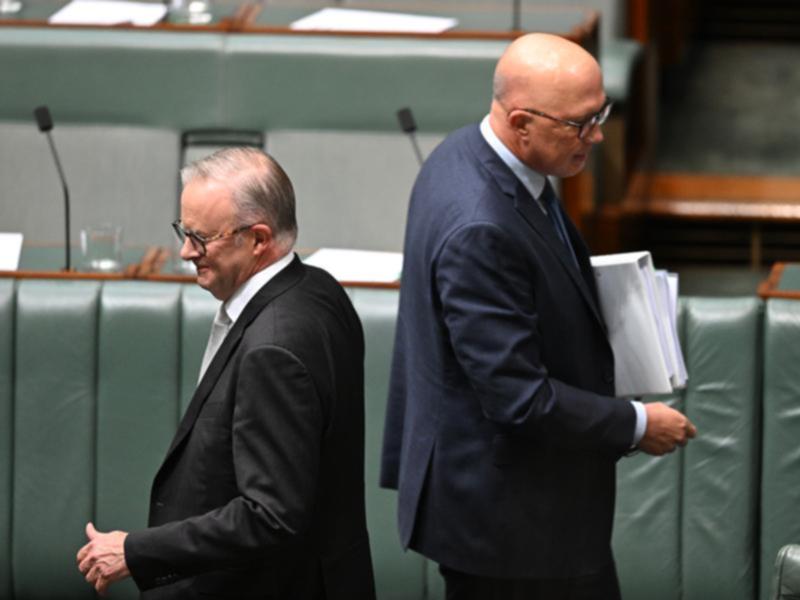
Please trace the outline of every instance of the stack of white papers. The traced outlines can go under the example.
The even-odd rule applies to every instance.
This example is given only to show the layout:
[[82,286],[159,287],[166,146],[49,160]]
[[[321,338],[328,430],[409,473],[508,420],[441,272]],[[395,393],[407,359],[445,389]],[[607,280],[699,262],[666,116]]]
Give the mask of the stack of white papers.
[[602,313],[608,329],[609,338],[615,357],[616,396],[638,396],[669,393],[686,385],[687,375],[677,331],[678,278],[675,274],[654,270],[650,253],[645,251],[591,257],[591,261],[596,279]]
[[50,24],[74,24],[107,26],[130,23],[136,26],[151,26],[159,22],[166,15],[167,9],[166,5],[162,3],[134,2],[123,0],[73,0],[48,18]]
[[323,248],[318,250],[304,260],[304,263],[324,269],[339,281],[354,282],[369,282],[390,283],[398,281],[401,276],[403,253],[329,248]]
[[23,241],[23,233],[0,233],[0,271],[14,271],[18,269],[19,260]]
[[454,27],[457,23],[456,19],[451,18],[378,11],[337,8],[324,8],[290,24],[290,28],[294,30],[341,31],[367,31],[417,33],[439,33]]

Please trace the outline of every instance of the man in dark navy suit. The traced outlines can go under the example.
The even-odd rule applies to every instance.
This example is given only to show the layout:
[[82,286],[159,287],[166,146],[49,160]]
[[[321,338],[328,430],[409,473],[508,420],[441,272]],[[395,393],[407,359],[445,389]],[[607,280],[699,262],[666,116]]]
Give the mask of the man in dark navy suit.
[[614,359],[599,308],[587,247],[560,205],[546,176],[569,177],[583,170],[593,145],[603,140],[601,128],[610,111],[597,61],[578,45],[553,35],[529,34],[511,44],[496,66],[491,113],[480,123],[455,132],[433,152],[418,176],[409,207],[400,303],[383,452],[382,484],[399,490],[399,524],[402,543],[439,563],[449,599],[503,600],[616,599],[620,596],[610,544],[614,506],[616,461],[634,448],[653,454],[668,453],[695,435],[695,427],[681,414],[660,403],[644,404],[614,397]]

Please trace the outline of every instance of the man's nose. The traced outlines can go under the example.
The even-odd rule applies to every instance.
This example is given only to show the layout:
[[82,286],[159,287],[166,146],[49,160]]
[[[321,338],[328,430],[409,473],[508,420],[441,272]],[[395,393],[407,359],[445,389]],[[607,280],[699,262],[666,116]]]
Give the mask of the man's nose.
[[593,144],[599,144],[604,140],[604,136],[602,130],[602,125],[596,123],[591,129],[585,139],[588,143]]
[[200,253],[196,250],[189,237],[186,237],[183,241],[180,250],[180,255],[181,259],[187,261],[200,257]]

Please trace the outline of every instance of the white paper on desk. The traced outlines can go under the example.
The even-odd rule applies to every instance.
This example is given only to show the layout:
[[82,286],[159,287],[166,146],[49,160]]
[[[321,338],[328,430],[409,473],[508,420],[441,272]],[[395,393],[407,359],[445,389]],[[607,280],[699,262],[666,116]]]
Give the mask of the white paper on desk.
[[600,298],[601,310],[608,329],[609,340],[615,356],[615,367],[616,395],[625,397],[670,393],[674,388],[672,376],[678,361],[672,358],[672,334],[668,308],[659,289],[649,252],[632,252],[612,255],[596,256],[591,259]]
[[69,24],[112,25],[130,23],[136,26],[151,26],[163,19],[167,11],[166,5],[161,3],[135,2],[124,0],[73,0],[48,18],[50,24]]
[[319,267],[329,272],[337,281],[358,282],[370,282],[391,283],[399,280],[401,274],[403,257],[402,253],[329,248],[323,248],[318,250],[304,260],[306,264]]
[[23,240],[23,233],[0,233],[0,271],[16,271],[18,268]]
[[339,8],[324,8],[292,23],[289,27],[294,30],[353,31],[367,31],[421,33],[439,33],[454,27],[458,21],[453,18],[439,17],[380,11]]

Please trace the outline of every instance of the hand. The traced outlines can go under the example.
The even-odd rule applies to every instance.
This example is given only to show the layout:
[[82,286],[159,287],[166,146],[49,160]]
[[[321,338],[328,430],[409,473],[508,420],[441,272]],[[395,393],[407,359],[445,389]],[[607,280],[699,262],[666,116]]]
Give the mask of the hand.
[[677,446],[685,446],[690,438],[694,438],[697,432],[696,428],[686,416],[662,403],[649,403],[644,405],[647,416],[647,423],[646,430],[638,445],[639,449],[646,453],[659,456],[674,451]]
[[89,542],[80,549],[77,554],[78,568],[89,583],[93,585],[100,595],[105,595],[109,585],[130,575],[124,556],[124,542],[128,532],[116,531],[105,533],[98,532],[90,521],[86,526],[86,534]]

